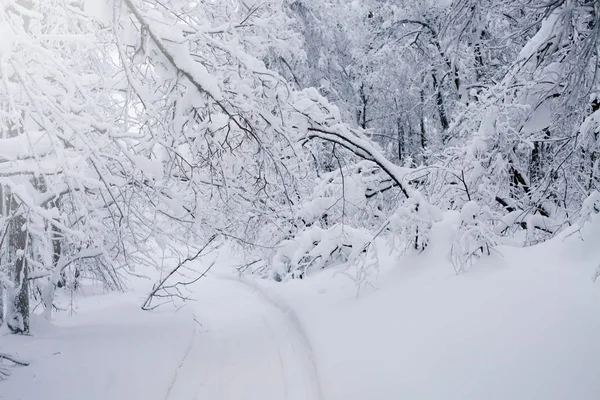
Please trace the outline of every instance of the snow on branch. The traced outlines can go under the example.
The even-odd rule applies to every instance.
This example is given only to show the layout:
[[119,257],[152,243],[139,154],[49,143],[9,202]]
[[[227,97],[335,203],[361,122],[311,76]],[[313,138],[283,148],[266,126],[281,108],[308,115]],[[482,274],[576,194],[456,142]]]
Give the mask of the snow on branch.
[[350,128],[347,124],[343,124],[336,121],[337,115],[330,111],[330,107],[322,97],[308,90],[307,97],[314,102],[314,106],[306,107],[306,99],[294,106],[298,110],[302,109],[301,114],[307,119],[307,136],[308,140],[317,138],[326,141],[338,144],[349,150],[359,157],[373,162],[386,173],[403,194],[407,200],[415,204],[415,211],[434,219],[432,221],[438,220],[437,212],[429,212],[432,207],[421,192],[411,187],[409,183],[411,175],[418,171],[414,169],[398,166],[388,159],[361,130]]
[[200,93],[203,93],[210,97],[221,110],[225,114],[236,124],[239,129],[251,133],[233,113],[229,111],[224,102],[224,98],[214,78],[209,73],[205,66],[201,63],[193,60],[188,50],[184,45],[180,48],[176,48],[172,45],[167,44],[156,28],[147,20],[139,9],[135,6],[131,0],[125,0],[125,3],[129,9],[142,26],[142,29],[148,32],[153,41],[163,55],[173,67],[190,81]]
[[300,279],[311,272],[316,271],[337,264],[343,264],[358,257],[361,253],[366,252],[367,244],[371,240],[371,236],[367,231],[338,224],[328,229],[323,229],[317,226],[310,227],[294,237],[281,243],[271,261],[270,277],[278,281],[286,281],[290,279]]

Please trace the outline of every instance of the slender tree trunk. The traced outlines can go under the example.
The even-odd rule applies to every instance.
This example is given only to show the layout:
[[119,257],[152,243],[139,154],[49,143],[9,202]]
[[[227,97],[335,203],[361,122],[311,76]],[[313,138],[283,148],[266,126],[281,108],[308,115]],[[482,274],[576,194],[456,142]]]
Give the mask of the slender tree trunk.
[[425,151],[427,146],[426,130],[425,123],[425,98],[424,91],[425,90],[421,89],[420,94],[421,105],[420,124],[420,139],[422,151]]
[[484,69],[484,64],[482,52],[482,42],[486,35],[486,31],[482,30],[480,34],[479,40],[475,43],[474,48],[475,67],[476,81],[479,83],[481,83],[483,77]]
[[398,158],[401,163],[402,161],[404,156],[405,140],[405,134],[401,119],[398,117],[396,121],[397,129],[398,147],[397,145],[398,153]]
[[[2,190],[2,216],[8,220],[5,241],[2,246],[3,260],[8,266],[8,278],[11,282],[11,286],[4,289],[5,293],[6,323],[11,332],[17,334],[29,334],[30,309],[29,304],[29,290],[28,269],[26,257],[28,240],[27,219],[19,208],[18,200],[12,193],[10,187],[4,186]],[[22,128],[8,130],[8,137],[15,137],[23,134]]]
[[5,291],[3,283],[0,280],[0,327],[3,326],[4,322],[4,316],[5,310],[4,312],[5,306],[4,301],[5,295]]
[[11,277],[14,287],[9,289],[8,303],[7,324],[11,332],[19,334],[29,334],[29,290],[28,271],[26,257],[28,233],[25,227],[27,221],[22,215],[15,215],[10,224],[8,236],[9,254],[12,254],[12,265]]
[[[591,152],[590,159],[590,173],[588,187],[588,194],[591,194],[597,184],[598,184],[599,178],[595,173],[596,169],[596,165],[598,161],[598,152],[594,150]],[[597,133],[593,136],[595,137],[595,141],[593,142],[598,142],[598,135]]]
[[[29,287],[26,257],[28,233],[25,226],[27,221],[23,215],[17,215],[18,203],[9,186],[1,186],[1,209],[0,215],[7,221],[5,226],[6,232],[0,249],[2,262],[9,267],[5,276],[10,280],[11,285],[7,287],[1,284],[2,290],[0,294],[2,304],[0,308],[1,320],[6,323],[11,332],[19,334],[29,334]],[[22,133],[20,129],[10,128],[2,137],[15,137]]]
[[432,73],[433,87],[435,92],[436,100],[436,105],[438,112],[441,126],[444,133],[443,136],[443,142],[446,143],[448,139],[446,133],[449,128],[449,123],[445,108],[441,85],[439,83],[435,73]]
[[[534,144],[531,155],[530,174],[530,185],[532,186],[538,183],[542,180],[543,176],[543,170],[545,159],[545,153],[546,151],[544,143],[540,141],[535,141]],[[550,138],[550,133],[547,127],[544,131],[544,138]]]
[[[62,252],[61,231],[53,225],[52,230],[52,236],[53,258],[53,269],[56,268],[61,256]],[[57,287],[60,288],[64,287],[66,285],[66,281],[64,273],[61,273],[61,276],[56,284]]]
[[532,184],[539,182],[541,171],[541,161],[543,144],[535,140],[531,155],[530,174],[530,180]]
[[[588,187],[588,194],[591,194],[598,182],[600,177],[596,175],[596,165],[598,161],[598,155],[599,153],[597,148],[592,148],[589,160],[590,164],[589,163],[590,169]],[[597,112],[600,108],[600,103],[598,100],[594,100],[592,104],[592,112]],[[595,131],[593,143],[598,143],[599,134]]]
[[[5,319],[5,295],[6,297],[5,282],[2,281],[4,280],[0,280],[0,327],[3,326]],[[7,214],[5,209],[5,205],[4,188],[0,184],[0,217],[5,218]],[[0,265],[3,264],[6,257],[6,247],[3,240],[0,244]],[[0,237],[4,237],[4,229],[7,229],[5,226],[0,232]],[[1,275],[4,271],[0,270]],[[5,136],[2,134],[2,138]]]
[[[66,281],[62,266],[60,265],[61,261],[62,251],[61,232],[59,228],[52,226],[51,230],[52,232],[52,242],[53,252],[52,273],[49,280],[43,288],[41,295],[44,308],[43,316],[47,319],[51,319],[54,297],[56,288],[62,288],[66,286]],[[51,202],[51,207],[59,207],[59,199],[54,202]]]
[[359,126],[363,129],[367,129],[368,120],[367,119],[367,114],[368,98],[365,92],[365,86],[363,82],[360,87],[359,98],[360,96],[360,108],[358,114],[358,122]]
[[397,137],[398,141],[397,145],[398,159],[401,163],[405,154],[405,140],[406,135],[405,128],[398,104],[398,100],[396,97],[394,100],[395,105],[396,121]]

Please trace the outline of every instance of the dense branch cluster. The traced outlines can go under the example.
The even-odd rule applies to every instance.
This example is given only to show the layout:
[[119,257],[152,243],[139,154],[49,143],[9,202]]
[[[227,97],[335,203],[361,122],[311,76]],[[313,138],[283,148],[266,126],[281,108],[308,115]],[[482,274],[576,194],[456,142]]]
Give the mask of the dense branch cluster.
[[451,226],[447,253],[459,273],[502,243],[529,245],[548,239],[570,225],[586,224],[598,211],[600,180],[600,104],[598,66],[600,10],[596,0],[516,1],[497,0],[411,1],[273,0],[257,3],[243,1],[57,0],[3,0],[0,7],[0,322],[16,333],[29,332],[30,299],[41,304],[49,318],[57,289],[76,290],[84,280],[100,282],[108,289],[123,289],[124,277],[143,267],[161,268],[165,259],[182,260],[156,284],[143,307],[154,308],[156,298],[187,297],[179,291],[195,278],[177,276],[190,262],[203,255],[204,244],[231,239],[248,251],[244,269],[279,280],[301,278],[312,271],[336,264],[350,265],[359,286],[365,286],[377,266],[379,244],[385,241],[401,251],[424,251],[436,227]]
[[[307,57],[294,63],[301,85],[314,86],[339,108],[346,121],[353,120],[353,126],[325,123],[313,117],[308,137],[326,140],[330,145],[325,151],[333,155],[342,147],[354,155],[344,159],[340,174],[366,159],[374,164],[379,183],[358,174],[344,176],[348,189],[339,196],[343,203],[357,184],[347,185],[355,179],[363,184],[364,209],[377,210],[383,224],[379,228],[367,227],[361,214],[336,221],[367,228],[375,235],[382,230],[421,250],[427,245],[428,230],[438,223],[450,223],[456,228],[450,254],[457,271],[464,271],[476,258],[490,253],[497,243],[529,245],[544,241],[580,221],[582,205],[600,190],[598,103],[598,56],[600,24],[597,1],[532,1],[474,0],[399,2],[376,0],[358,2],[297,0],[290,10],[307,42]],[[398,222],[398,213],[404,225],[393,230],[390,219]],[[336,167],[321,161],[322,168]]]

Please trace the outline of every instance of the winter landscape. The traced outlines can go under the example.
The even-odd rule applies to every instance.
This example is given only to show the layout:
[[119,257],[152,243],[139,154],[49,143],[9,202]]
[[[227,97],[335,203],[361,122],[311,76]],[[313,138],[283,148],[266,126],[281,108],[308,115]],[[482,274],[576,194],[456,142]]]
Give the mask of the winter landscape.
[[589,0],[0,0],[0,400],[397,400],[600,400],[600,29],[600,2]]

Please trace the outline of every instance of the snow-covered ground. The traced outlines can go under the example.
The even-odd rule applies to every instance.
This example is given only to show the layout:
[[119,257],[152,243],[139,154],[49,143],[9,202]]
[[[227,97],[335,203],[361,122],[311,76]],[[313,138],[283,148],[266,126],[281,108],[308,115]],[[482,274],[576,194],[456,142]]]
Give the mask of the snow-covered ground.
[[297,281],[281,284],[235,278],[222,267],[194,287],[195,299],[177,312],[167,306],[150,313],[139,310],[143,293],[89,295],[77,300],[78,312],[74,317],[59,312],[51,324],[37,318],[31,337],[0,335],[0,351],[8,351],[32,362],[30,366],[13,368],[11,377],[0,385],[0,400],[99,400],[302,399],[306,400],[403,399],[595,400],[600,398],[600,284],[591,281],[600,260],[600,246],[594,243],[600,232],[587,231],[583,242],[578,232],[529,249],[500,248],[501,254],[483,262],[462,275],[456,275],[446,259],[443,245],[434,240],[426,254],[385,261],[374,289],[364,290],[357,299],[354,283],[337,270],[328,270]]
[[86,299],[79,306],[79,315],[68,317],[60,316],[52,326],[36,318],[33,337],[0,336],[0,347],[31,362],[30,367],[13,369],[10,379],[0,383],[0,399],[19,400],[57,399],[64,400],[120,400],[271,399],[321,399],[321,389],[310,344],[289,314],[250,284],[226,278],[209,278],[198,286],[197,302],[176,312],[166,307],[156,312],[144,312],[138,307],[142,298],[134,295],[104,295]]
[[563,246],[556,240],[532,249],[502,249],[503,256],[488,261],[459,276],[455,275],[449,263],[433,254],[406,259],[387,272],[377,291],[364,294],[356,301],[354,288],[341,277],[327,279],[325,273],[311,284],[295,282],[274,289],[296,310],[309,334],[317,358],[325,399],[454,399],[543,400],[600,399],[600,283],[591,282],[600,258],[600,251],[579,243]]

